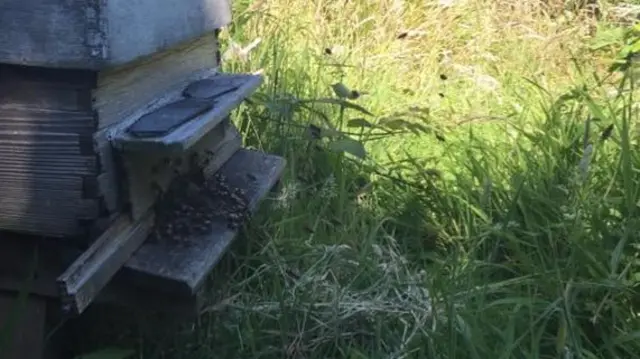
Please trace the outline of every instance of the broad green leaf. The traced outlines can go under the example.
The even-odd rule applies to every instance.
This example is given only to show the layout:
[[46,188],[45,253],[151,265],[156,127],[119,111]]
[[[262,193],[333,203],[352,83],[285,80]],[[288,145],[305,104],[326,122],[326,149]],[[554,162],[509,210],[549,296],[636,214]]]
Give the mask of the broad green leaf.
[[410,124],[406,121],[402,119],[394,118],[384,118],[379,121],[380,125],[394,130],[401,129],[406,129]]
[[341,83],[336,83],[331,85],[332,88],[335,94],[340,98],[348,98],[351,96],[352,92],[348,87]]
[[345,152],[362,159],[366,158],[366,151],[362,143],[352,139],[347,138],[338,140],[329,143],[329,147],[332,151],[341,152]]
[[426,127],[421,124],[417,123],[408,123],[408,126],[411,131],[417,134],[422,133],[430,133],[430,130]]
[[374,125],[362,118],[355,118],[357,119],[352,119],[347,122],[347,127],[370,127],[368,128],[374,127]]
[[301,100],[300,103],[320,103],[337,105],[342,107],[351,109],[356,110],[366,115],[373,116],[373,114],[361,106],[342,99],[330,98],[319,98],[321,99],[305,100]]
[[132,350],[127,349],[111,348],[107,348],[90,353],[80,355],[74,358],[77,359],[126,359],[131,357],[135,352]]

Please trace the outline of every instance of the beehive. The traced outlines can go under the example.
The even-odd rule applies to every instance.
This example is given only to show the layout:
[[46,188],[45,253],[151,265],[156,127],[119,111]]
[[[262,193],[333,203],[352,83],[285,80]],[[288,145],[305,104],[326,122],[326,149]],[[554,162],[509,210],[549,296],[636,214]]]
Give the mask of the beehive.
[[141,219],[156,200],[159,194],[196,154],[216,154],[208,170],[215,171],[241,146],[237,130],[226,119],[228,113],[257,88],[262,76],[247,74],[226,75],[218,73],[219,57],[217,30],[230,21],[230,8],[226,0],[120,0],[3,0],[0,6],[0,151],[0,230],[57,237],[91,238],[87,235],[126,210],[135,221]]

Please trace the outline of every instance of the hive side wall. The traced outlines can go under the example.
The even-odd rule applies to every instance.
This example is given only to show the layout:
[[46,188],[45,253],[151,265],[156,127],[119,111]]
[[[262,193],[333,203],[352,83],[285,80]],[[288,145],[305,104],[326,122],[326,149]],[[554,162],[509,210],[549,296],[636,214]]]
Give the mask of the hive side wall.
[[0,63],[4,63],[59,68],[83,68],[88,69],[100,67],[106,55],[104,25],[102,19],[101,0],[70,1],[66,0],[1,0],[0,5]]
[[98,159],[92,147],[92,136],[98,126],[92,108],[91,89],[96,83],[95,73],[87,71],[57,70],[0,64],[0,229],[49,236],[71,236],[82,235],[86,228],[85,224],[96,219],[100,213],[99,194],[96,178],[98,167]]

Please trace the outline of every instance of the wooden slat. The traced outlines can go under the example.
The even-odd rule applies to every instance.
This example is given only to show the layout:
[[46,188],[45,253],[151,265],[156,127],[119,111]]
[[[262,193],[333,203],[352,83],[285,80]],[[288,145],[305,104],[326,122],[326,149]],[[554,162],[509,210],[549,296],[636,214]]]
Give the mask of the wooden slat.
[[29,164],[21,163],[17,165],[12,165],[9,163],[4,163],[0,160],[0,164],[4,167],[2,172],[9,175],[34,175],[45,176],[49,175],[54,177],[66,175],[83,176],[88,176],[95,175],[95,170],[83,167],[68,167],[64,168],[56,167],[45,167],[29,166]]
[[28,189],[39,188],[49,190],[72,191],[82,191],[83,187],[83,178],[79,176],[71,176],[67,175],[55,176],[51,176],[26,173],[27,174],[11,174],[0,172],[0,182],[8,188],[15,188]]
[[214,81],[218,78],[222,86],[226,86],[231,77],[238,85],[235,91],[225,93],[216,98],[210,100],[213,105],[212,109],[199,116],[184,123],[163,137],[151,137],[139,138],[130,134],[127,127],[120,128],[113,138],[114,146],[124,151],[154,152],[158,151],[169,152],[181,152],[190,148],[205,134],[215,127],[228,116],[230,112],[255,91],[263,81],[263,77],[259,75],[239,74],[235,75],[218,75],[208,78]]
[[20,145],[0,144],[0,157],[25,156],[30,156],[35,157],[43,155],[54,156],[63,156],[61,157],[70,156],[82,156],[82,152],[78,146],[34,146],[27,144]]
[[0,131],[0,143],[11,143],[15,141],[17,143],[32,143],[36,145],[42,144],[61,145],[68,144],[79,145],[82,137],[81,135],[72,133],[64,133],[42,132],[35,133],[29,132]]
[[61,293],[61,298],[63,305],[63,309],[66,313],[78,315],[84,311],[114,275],[142,243],[148,235],[154,219],[153,212],[149,211],[140,221],[133,222],[128,215],[123,215],[116,219],[112,226],[108,229],[83,253],[73,262],[57,280]]
[[57,168],[73,168],[86,169],[89,174],[95,174],[97,165],[95,156],[69,155],[59,155],[41,154],[37,155],[14,152],[10,156],[0,157],[0,166],[15,166],[21,168],[46,168],[50,167]]
[[[186,241],[147,241],[139,248],[127,263],[119,279],[132,281],[134,285],[176,295],[194,295],[201,286],[207,276],[229,246],[237,234],[238,229],[230,229],[227,221],[222,219],[214,221],[210,233],[206,235],[193,237]],[[286,161],[280,157],[249,150],[239,150],[223,165],[219,172],[227,177],[231,187],[242,189],[248,202],[248,211],[254,211],[260,200],[264,198],[280,178]]]
[[81,201],[83,196],[82,189],[78,190],[68,190],[70,189],[63,190],[48,188],[41,186],[29,186],[29,184],[23,184],[17,183],[13,184],[9,183],[4,183],[0,181],[0,193],[2,193],[2,198],[8,198],[19,199],[28,198],[29,200],[46,201]]
[[[37,128],[39,132],[56,132],[77,133],[86,134],[91,133],[96,129],[95,119],[93,114],[79,111],[63,111],[40,109],[31,107],[27,109],[4,109],[0,110],[0,131],[25,131],[25,128]],[[49,126],[53,130],[48,130]]]
[[43,201],[37,202],[32,202],[27,198],[18,199],[4,198],[0,202],[0,215],[5,216],[11,216],[14,218],[51,218],[81,220],[81,219],[90,220],[95,219],[99,216],[98,203],[94,200],[84,200],[68,201],[63,206],[61,201],[53,202],[47,202]]
[[62,121],[55,123],[38,123],[30,122],[27,118],[23,121],[8,122],[0,119],[0,131],[38,132],[69,133],[87,134],[86,135],[92,134],[93,127],[88,120],[83,123],[70,123]]
[[37,216],[10,214],[0,215],[0,228],[4,230],[14,231],[22,233],[47,236],[56,237],[61,237],[82,235],[83,233],[78,225],[77,220],[56,217],[52,218]]
[[0,229],[50,236],[74,236],[85,232],[84,222],[96,219],[99,215],[99,201],[91,184],[97,182],[98,159],[93,148],[92,137],[96,127],[96,120],[92,110],[91,89],[95,86],[96,76],[93,72],[76,70],[59,70],[0,64]]

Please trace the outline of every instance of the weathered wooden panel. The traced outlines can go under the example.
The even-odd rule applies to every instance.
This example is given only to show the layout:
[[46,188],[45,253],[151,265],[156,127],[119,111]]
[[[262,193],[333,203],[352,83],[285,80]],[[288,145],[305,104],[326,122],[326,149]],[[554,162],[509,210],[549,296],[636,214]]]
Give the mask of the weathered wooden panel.
[[0,188],[14,188],[26,190],[32,190],[54,191],[77,192],[79,193],[83,191],[83,178],[81,177],[65,175],[61,176],[34,175],[29,173],[20,175],[21,174],[8,174],[0,171]]
[[179,43],[196,38],[228,24],[231,19],[229,0],[164,0],[161,5],[155,0],[108,0],[106,12],[109,30],[108,40],[110,65],[124,64],[144,55],[155,53],[172,47]]
[[93,0],[79,1],[57,0],[2,0],[0,7],[0,63],[6,63],[57,68],[99,69],[124,64],[166,49],[209,33],[229,23],[231,18],[229,0],[165,0],[160,4],[154,0]]
[[6,109],[0,110],[0,132],[10,131],[56,133],[62,133],[91,134],[96,128],[94,115],[76,111],[65,111],[45,110],[38,108],[33,108],[27,113],[22,109]]
[[218,65],[215,55],[217,48],[217,42],[215,34],[208,34],[195,40],[125,65],[103,71],[99,73],[97,88],[94,93],[96,110],[100,121],[99,127],[104,128],[119,122],[134,115],[140,116],[149,111],[151,106],[163,101],[173,91],[180,91],[190,82],[201,77],[203,72],[214,72]]
[[99,200],[94,185],[98,171],[98,159],[93,149],[93,137],[97,122],[93,113],[90,89],[95,86],[96,77],[91,72],[75,70],[57,70],[0,64],[0,199],[0,229],[11,230],[19,232],[54,236],[75,235],[83,232],[81,221],[95,219],[100,215]]
[[[146,241],[130,259],[121,273],[119,280],[130,281],[139,287],[165,291],[174,295],[194,295],[201,286],[206,278],[238,233],[238,228],[229,226],[230,218],[218,217],[211,222],[208,234],[190,237],[183,241]],[[254,211],[259,203],[275,185],[281,176],[286,162],[283,158],[254,151],[240,149],[222,167],[218,173],[226,179],[231,191],[238,191],[244,193],[248,212]]]
[[101,19],[101,0],[70,1],[64,0],[1,0],[0,5],[0,61],[6,63],[56,67],[79,68],[94,68],[100,66],[106,56],[106,46],[102,26],[106,25]]
[[139,221],[133,222],[127,214],[120,215],[109,228],[84,252],[73,262],[57,280],[60,287],[64,313],[77,315],[82,313],[93,301],[98,294],[111,279],[149,234],[154,219],[153,212],[149,211],[146,216]]

